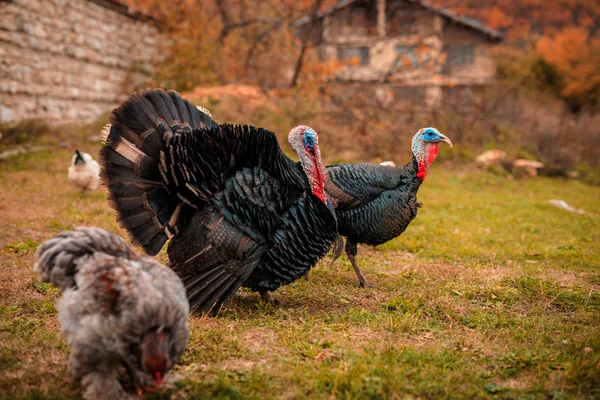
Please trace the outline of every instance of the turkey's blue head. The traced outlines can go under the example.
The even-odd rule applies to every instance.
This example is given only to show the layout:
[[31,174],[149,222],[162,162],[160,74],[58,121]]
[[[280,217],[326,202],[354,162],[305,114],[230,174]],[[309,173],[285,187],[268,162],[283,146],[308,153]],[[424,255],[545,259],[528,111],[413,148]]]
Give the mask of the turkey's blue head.
[[412,139],[412,148],[413,154],[418,163],[418,170],[417,175],[421,180],[425,179],[428,167],[430,166],[437,156],[438,152],[438,144],[441,142],[447,142],[452,148],[452,143],[450,139],[441,133],[436,129],[432,127],[428,127],[419,130]]
[[325,182],[325,173],[318,143],[318,134],[311,128],[304,125],[299,125],[291,130],[288,136],[288,140],[291,146],[299,156],[302,167],[308,179],[313,194],[327,205],[327,201],[324,188]]

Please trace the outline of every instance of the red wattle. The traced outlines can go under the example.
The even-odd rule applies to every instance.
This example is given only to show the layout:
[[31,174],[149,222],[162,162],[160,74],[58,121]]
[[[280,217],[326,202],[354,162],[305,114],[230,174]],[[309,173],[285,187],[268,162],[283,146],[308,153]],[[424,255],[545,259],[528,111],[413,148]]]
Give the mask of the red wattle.
[[327,204],[326,195],[324,190],[325,182],[325,175],[321,173],[322,167],[320,164],[317,164],[317,171],[318,171],[315,175],[314,179],[308,179],[311,181],[312,193],[317,197],[325,204]]
[[326,196],[324,192],[325,191],[317,190],[313,190],[313,195],[314,195],[318,198],[325,204],[327,204]]
[[417,177],[421,179],[422,180],[424,180],[427,174],[426,168],[422,162],[419,162],[418,167]]
[[436,158],[438,154],[438,143],[428,143],[425,147],[425,157],[422,157],[426,160],[419,159],[417,177],[424,181],[427,174],[427,169],[433,162]]
[[314,169],[312,170],[312,174],[308,173],[309,180],[312,190],[312,194],[319,198],[326,206],[327,202],[327,198],[324,190],[326,178],[318,144],[315,144],[312,149],[312,156],[314,164]]
[[428,148],[428,155],[427,153],[428,159],[427,166],[431,165],[436,158],[438,154],[438,143],[432,143],[431,145],[427,146]]

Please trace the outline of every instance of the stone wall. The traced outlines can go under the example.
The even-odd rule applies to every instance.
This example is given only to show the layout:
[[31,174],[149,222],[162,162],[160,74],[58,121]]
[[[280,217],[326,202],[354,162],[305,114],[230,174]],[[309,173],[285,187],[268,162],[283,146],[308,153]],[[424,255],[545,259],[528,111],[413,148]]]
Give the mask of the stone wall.
[[88,122],[117,105],[124,95],[149,81],[152,63],[158,53],[157,46],[161,36],[154,22],[128,15],[125,8],[107,0],[2,0],[0,4],[0,122],[9,123],[31,118],[44,119],[51,123],[74,122]]

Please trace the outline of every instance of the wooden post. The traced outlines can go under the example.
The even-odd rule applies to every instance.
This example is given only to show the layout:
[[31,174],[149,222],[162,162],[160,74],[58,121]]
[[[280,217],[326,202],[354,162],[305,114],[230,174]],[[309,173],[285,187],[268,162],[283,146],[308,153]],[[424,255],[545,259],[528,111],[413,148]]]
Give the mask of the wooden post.
[[377,23],[378,33],[380,37],[385,37],[386,35],[386,0],[377,0]]

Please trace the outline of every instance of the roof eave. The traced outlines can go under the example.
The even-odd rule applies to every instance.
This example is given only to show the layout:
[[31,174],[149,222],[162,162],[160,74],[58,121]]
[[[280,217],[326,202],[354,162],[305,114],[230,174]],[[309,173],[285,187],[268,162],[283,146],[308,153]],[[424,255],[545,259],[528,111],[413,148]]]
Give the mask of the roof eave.
[[[320,19],[338,10],[346,7],[354,3],[359,0],[341,0],[337,2],[337,3],[323,11],[316,12],[316,20]],[[312,19],[310,15],[307,15],[295,21],[292,25],[295,27],[301,27],[310,23]]]
[[[487,39],[498,42],[504,40],[504,33],[500,31],[487,26],[481,22],[472,18],[461,16],[444,8],[434,6],[426,2],[419,0],[405,0],[405,1],[417,4],[423,8],[432,11],[453,22],[465,27],[472,29],[485,35]],[[340,9],[341,9],[346,7],[359,0],[342,0],[327,9],[316,14],[316,20],[320,19]],[[311,16],[305,16],[295,21],[292,25],[297,28],[299,28],[308,24],[312,21]]]
[[451,21],[484,34],[489,39],[497,41],[502,41],[504,38],[504,33],[500,31],[487,26],[481,22],[472,18],[459,15],[453,12],[443,8],[435,6],[423,1],[415,0],[407,0],[421,6],[422,8],[430,10]]

